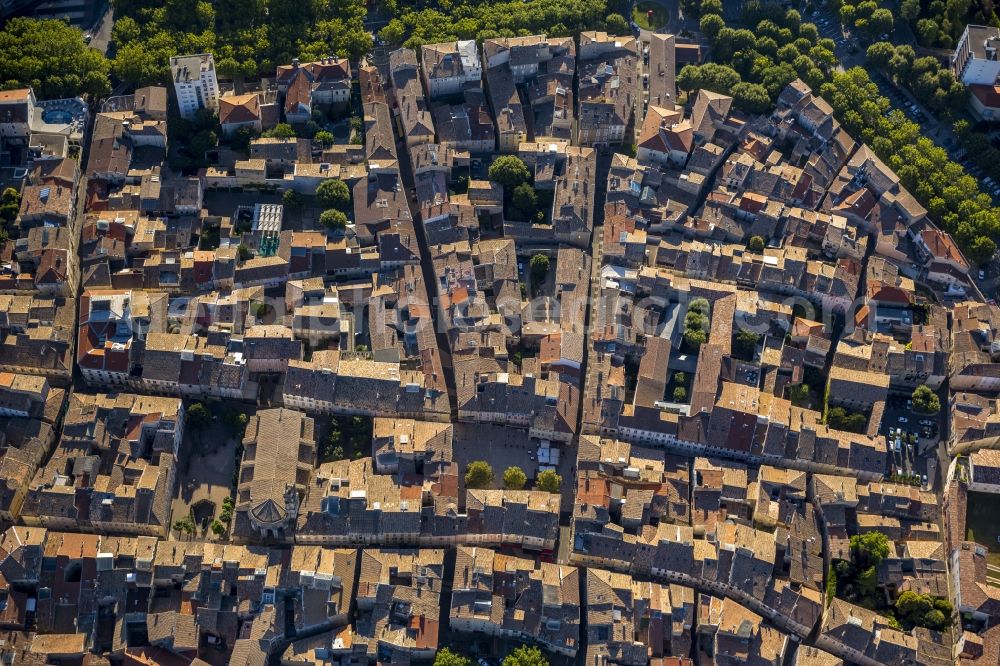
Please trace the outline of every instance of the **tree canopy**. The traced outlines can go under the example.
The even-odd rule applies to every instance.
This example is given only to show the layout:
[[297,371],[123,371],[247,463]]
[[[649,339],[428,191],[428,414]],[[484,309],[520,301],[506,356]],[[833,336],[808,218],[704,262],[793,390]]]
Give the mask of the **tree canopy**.
[[503,475],[503,480],[505,488],[509,489],[518,490],[523,489],[527,482],[527,478],[525,473],[520,467],[512,466],[506,469]]
[[763,113],[769,110],[780,93],[794,78],[800,78],[815,89],[828,79],[837,63],[832,40],[820,38],[816,25],[804,23],[796,9],[783,10],[775,3],[752,0],[744,4],[742,22],[747,28],[735,29],[726,25],[720,14],[715,12],[714,3],[708,11],[703,2],[701,27],[712,46],[713,61],[702,65],[688,65],[678,74],[677,83],[679,89],[690,92],[704,89],[732,96],[735,106],[748,113]]
[[884,533],[874,531],[851,536],[850,543],[852,553],[860,566],[876,566],[883,560],[889,556],[889,545],[887,537]]
[[549,666],[549,662],[540,649],[536,646],[532,646],[522,645],[514,650],[505,657],[501,666]]
[[472,489],[488,488],[494,482],[494,473],[491,466],[485,461],[479,460],[470,462],[466,469],[465,479],[466,487]]
[[288,64],[295,56],[305,62],[333,55],[357,59],[372,47],[371,35],[365,30],[366,3],[362,0],[308,0],[301,2],[290,0],[252,0],[248,2],[192,0],[113,0],[116,20],[112,35],[117,48],[113,64],[115,73],[128,83],[136,85],[169,83],[169,58],[178,53],[213,52],[220,75],[251,77],[260,74],[273,75],[277,65]]
[[510,218],[525,221],[530,221],[538,206],[538,198],[534,188],[529,182],[523,182],[514,188],[510,198],[510,204],[508,208]]
[[562,477],[550,468],[539,473],[536,479],[536,484],[539,489],[554,494],[560,492],[562,484]]
[[204,404],[197,402],[188,407],[186,419],[189,426],[197,429],[205,428],[211,421],[211,414]]
[[319,222],[328,229],[333,230],[341,230],[345,228],[347,224],[347,216],[340,210],[333,208],[322,211],[319,217]]
[[921,384],[913,391],[912,398],[913,407],[917,411],[926,414],[935,414],[939,412],[941,408],[940,399],[927,385]]
[[539,253],[534,255],[533,255],[530,261],[530,267],[532,279],[539,283],[544,280],[548,272],[550,264],[549,256]]
[[881,94],[864,69],[857,67],[834,75],[831,82],[821,87],[822,96],[831,104],[837,118],[851,135],[869,145],[882,160],[899,176],[901,184],[927,209],[931,218],[954,237],[959,246],[973,262],[980,262],[989,258],[988,252],[1000,236],[1000,209],[994,206],[989,195],[980,191],[978,182],[960,165],[950,160],[945,150],[937,145],[900,111],[891,111],[890,101]]
[[38,99],[52,99],[87,95],[95,97],[107,94],[110,89],[109,76],[110,64],[103,54],[85,44],[80,30],[61,20],[49,19],[15,18],[7,22],[0,34],[0,83],[4,89],[32,87]]
[[470,666],[471,662],[468,658],[464,657],[453,652],[447,648],[442,648],[436,652],[433,666]]
[[572,36],[586,30],[607,30],[614,34],[621,29],[621,15],[613,12],[607,0],[533,0],[527,3],[520,0],[485,0],[481,2],[458,0],[439,5],[416,3],[398,3],[394,18],[380,31],[379,37],[391,45],[418,48],[424,44],[452,41],[459,39],[474,39],[481,40],[499,37],[510,37],[545,33],[552,37]]
[[684,319],[684,328],[682,336],[686,346],[692,350],[696,350],[707,341],[710,322],[709,314],[710,310],[709,302],[703,298],[695,298],[688,305],[688,309]]
[[918,626],[936,630],[944,630],[952,623],[953,609],[952,604],[946,599],[934,597],[930,595],[920,594],[910,590],[905,590],[896,600],[895,607],[897,618],[903,622],[905,626]]
[[864,414],[858,413],[848,412],[845,408],[837,406],[829,409],[827,413],[827,422],[830,427],[837,430],[842,430],[850,432],[859,433],[864,432],[868,419]]
[[346,209],[351,200],[351,194],[349,189],[343,181],[335,178],[331,178],[324,181],[316,188],[316,198],[319,203],[326,208],[334,208],[342,210]]
[[507,190],[513,190],[523,183],[529,182],[531,175],[525,163],[518,157],[513,155],[502,155],[494,160],[488,171],[489,179],[500,184]]

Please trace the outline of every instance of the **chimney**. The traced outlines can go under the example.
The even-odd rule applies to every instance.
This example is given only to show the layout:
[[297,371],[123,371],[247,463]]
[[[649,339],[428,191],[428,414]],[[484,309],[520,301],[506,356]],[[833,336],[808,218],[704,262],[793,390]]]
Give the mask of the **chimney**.
[[292,59],[292,65],[293,69],[297,69],[299,66],[300,61],[298,57]]

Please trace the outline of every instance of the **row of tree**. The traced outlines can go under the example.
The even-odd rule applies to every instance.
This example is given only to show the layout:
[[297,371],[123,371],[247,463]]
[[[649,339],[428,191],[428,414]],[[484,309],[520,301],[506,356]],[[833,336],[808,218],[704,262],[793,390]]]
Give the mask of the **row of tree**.
[[841,73],[835,73],[831,81],[821,87],[822,96],[832,105],[836,116],[851,135],[867,143],[898,175],[903,186],[913,194],[928,211],[932,219],[952,235],[970,260],[980,263],[990,258],[996,250],[995,240],[1000,237],[1000,209],[994,207],[990,196],[980,191],[978,182],[959,165],[949,159],[947,152],[923,134],[919,125],[909,120],[899,110],[891,111],[890,101],[882,95],[865,70],[857,67]]
[[960,145],[975,165],[982,169],[986,177],[991,177],[995,182],[1000,183],[1000,151],[990,141],[985,133],[974,130],[968,120],[959,120],[954,123],[953,129]]
[[131,84],[140,85],[169,82],[169,58],[179,53],[213,52],[219,74],[225,77],[273,74],[277,65],[289,64],[294,57],[307,61],[334,55],[355,59],[369,51],[372,45],[371,35],[365,29],[366,3],[362,0],[250,0],[246,2],[193,0],[114,0],[116,20],[113,34],[116,51],[112,69],[121,79]]
[[872,38],[892,31],[894,23],[893,15],[889,9],[882,7],[874,0],[863,0],[859,3],[852,0],[844,0],[839,11],[841,21],[844,26],[852,29],[867,37]]
[[[488,462],[481,460],[469,462],[466,468],[465,477],[466,487],[470,489],[482,489],[489,488],[494,484],[495,476],[492,467]],[[562,486],[562,477],[550,468],[539,473],[534,483],[538,489],[553,494],[559,493]],[[523,489],[527,483],[527,475],[519,466],[511,466],[505,470],[502,478],[505,489],[518,490]]]
[[769,110],[780,93],[792,80],[800,78],[815,89],[828,79],[837,62],[833,52],[835,45],[831,39],[821,39],[815,24],[802,21],[801,16],[796,9],[783,10],[774,3],[749,2],[743,10],[743,24],[755,26],[753,30],[746,28],[737,29],[727,26],[722,16],[722,6],[720,0],[703,0],[700,6],[700,28],[712,45],[713,62],[698,66],[689,65],[680,72],[676,82],[680,89],[689,92],[705,89],[732,96],[737,107],[748,113],[763,113]]
[[938,59],[932,56],[917,58],[913,47],[909,45],[894,45],[885,41],[879,41],[868,47],[867,56],[869,63],[884,73],[889,78],[906,87],[918,101],[929,109],[938,113],[950,114],[962,111],[967,104],[968,96],[965,88],[949,67],[943,67]]
[[953,47],[967,24],[996,25],[997,19],[992,2],[971,2],[971,0],[933,0],[929,2],[918,0],[902,0],[900,4],[900,18],[908,22],[915,33],[919,42],[922,46],[948,49]]
[[954,610],[952,604],[946,599],[909,591],[903,591],[891,606],[887,605],[884,594],[878,589],[878,566],[891,555],[891,546],[885,534],[878,532],[870,532],[852,536],[850,540],[850,560],[837,560],[831,568],[827,594],[836,590],[837,596],[885,615],[893,627],[907,631],[917,626],[940,631],[945,630],[954,623]]
[[[541,650],[536,646],[523,645],[516,648],[503,658],[500,666],[549,666],[549,661]],[[433,666],[472,666],[472,660],[446,647],[437,651]]]
[[81,31],[64,21],[52,19],[42,20],[27,18],[16,18],[7,22],[0,34],[0,84],[5,89],[32,87],[38,99],[55,99],[85,95],[97,97],[107,94],[110,89],[109,76],[110,64],[102,53],[85,45]]
[[625,8],[610,7],[607,0],[511,0],[473,2],[465,0],[454,2],[448,0],[431,5],[403,3],[393,18],[379,33],[381,39],[393,46],[403,45],[409,48],[417,48],[424,44],[466,39],[482,40],[491,38],[520,36],[544,33],[551,37],[574,36],[586,30],[606,30],[612,34],[626,34],[630,32],[628,23],[623,16]]

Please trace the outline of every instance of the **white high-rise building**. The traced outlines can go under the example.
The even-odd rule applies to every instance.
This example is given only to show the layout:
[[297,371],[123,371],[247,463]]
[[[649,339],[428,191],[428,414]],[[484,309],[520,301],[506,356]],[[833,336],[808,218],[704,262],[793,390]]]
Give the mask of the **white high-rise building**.
[[1000,58],[998,58],[998,47],[1000,47],[1000,29],[990,26],[967,25],[951,58],[951,64],[954,76],[966,85],[980,85],[995,86],[1000,76]]
[[219,88],[212,54],[197,54],[195,55],[177,56],[170,58],[171,74],[181,116],[186,119],[192,119],[200,108],[209,108],[217,111],[219,107]]

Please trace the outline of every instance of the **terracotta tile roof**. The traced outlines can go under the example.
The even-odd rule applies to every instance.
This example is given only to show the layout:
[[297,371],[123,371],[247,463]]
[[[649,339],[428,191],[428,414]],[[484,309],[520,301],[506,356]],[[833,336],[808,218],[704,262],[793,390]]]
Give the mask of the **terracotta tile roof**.
[[221,124],[236,124],[260,120],[260,109],[259,96],[255,93],[219,98],[219,119]]

